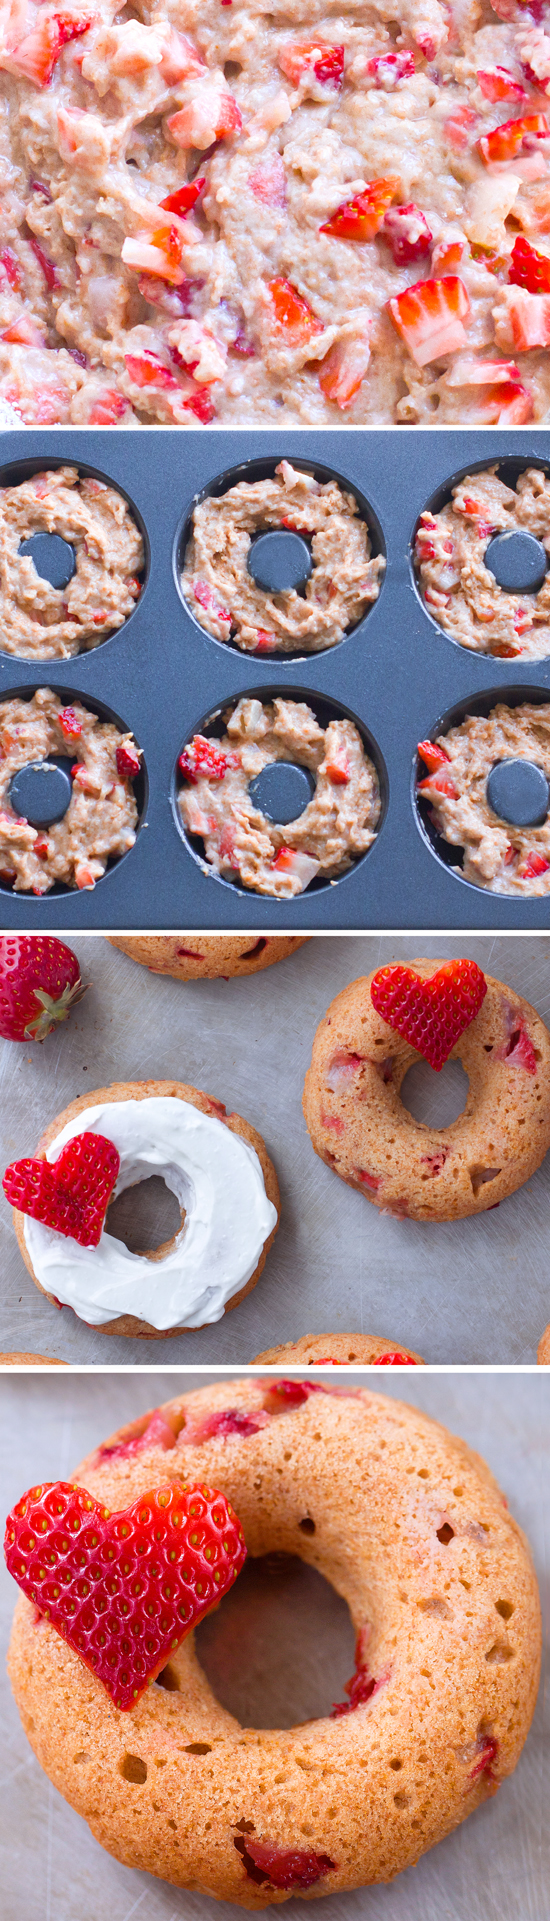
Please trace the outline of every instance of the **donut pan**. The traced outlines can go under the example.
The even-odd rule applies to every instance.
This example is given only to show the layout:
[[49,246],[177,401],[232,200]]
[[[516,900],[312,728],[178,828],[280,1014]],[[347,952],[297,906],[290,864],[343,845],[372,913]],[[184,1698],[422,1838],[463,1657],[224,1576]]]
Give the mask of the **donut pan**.
[[[40,665],[2,653],[0,631],[0,700],[46,685],[131,729],[144,755],[144,772],[136,788],[141,817],[135,847],[89,893],[57,888],[39,899],[0,886],[0,925],[30,930],[115,928],[340,929],[425,927],[524,930],[550,927],[550,898],[512,899],[470,885],[457,870],[461,852],[438,841],[415,803],[416,743],[469,712],[488,712],[497,701],[550,700],[550,658],[525,664],[476,655],[454,643],[438,626],[421,601],[412,571],[412,539],[422,509],[442,505],[457,477],[498,461],[502,478],[512,480],[533,461],[550,471],[550,434],[541,429],[506,431],[407,429],[250,431],[72,429],[6,431],[0,438],[0,486],[10,485],[49,465],[70,462],[123,490],[145,534],[146,566],[141,597],[125,625],[90,653]],[[273,900],[213,875],[204,862],[201,842],[185,839],[177,807],[177,760],[183,746],[197,731],[221,732],[220,711],[248,693],[268,699],[278,694],[309,702],[323,724],[340,712],[355,720],[379,772],[382,804],[379,830],[370,851],[336,882],[318,882],[293,901]],[[339,645],[315,655],[255,657],[208,636],[189,611],[177,585],[192,506],[206,492],[222,492],[239,478],[262,479],[285,457],[325,478],[334,475],[354,492],[370,526],[372,551],[386,554],[386,570],[378,600]],[[295,779],[294,806],[302,807],[308,794]],[[289,794],[281,797],[279,819],[288,819]]]

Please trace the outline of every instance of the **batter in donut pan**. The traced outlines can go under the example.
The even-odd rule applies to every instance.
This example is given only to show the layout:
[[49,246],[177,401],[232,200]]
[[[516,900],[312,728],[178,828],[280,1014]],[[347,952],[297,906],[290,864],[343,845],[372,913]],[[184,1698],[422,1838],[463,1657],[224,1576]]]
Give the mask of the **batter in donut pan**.
[[529,1547],[488,1467],[463,1441],[415,1409],[378,1394],[270,1379],[222,1383],[181,1397],[112,1437],[78,1469],[75,1479],[113,1513],[169,1481],[218,1488],[234,1506],[251,1556],[289,1552],[319,1570],[348,1604],[356,1636],[356,1670],[337,1712],[286,1730],[245,1729],[216,1701],[188,1637],[170,1657],[165,1687],[152,1683],[128,1712],[117,1710],[100,1682],[26,1597],[18,1600],[9,1655],[11,1685],[33,1750],[50,1779],[115,1859],[172,1883],[256,1911],[305,1891],[312,1897],[390,1881],[479,1808],[515,1768],[529,1729],[537,1695],[540,1654],[539,1602]]
[[431,744],[422,743],[431,753],[432,771],[426,776],[422,765],[417,794],[428,804],[431,822],[450,845],[464,848],[461,877],[498,895],[545,896],[550,892],[550,812],[539,825],[523,827],[511,824],[496,813],[489,799],[488,783],[492,770],[501,762],[524,759],[538,767],[550,781],[550,706],[525,702],[511,708],[499,703],[487,716],[470,715]]
[[422,512],[416,536],[415,553],[424,600],[432,616],[452,638],[468,649],[500,658],[541,659],[550,654],[550,577],[547,573],[537,594],[505,591],[497,582],[485,558],[494,535],[517,532],[533,534],[550,553],[550,487],[544,471],[529,466],[518,478],[516,489],[503,483],[494,467],[483,472],[466,475],[452,490],[452,498],[439,513]]
[[[407,1071],[421,1056],[377,1013],[370,996],[374,974],[350,984],[331,1004],[316,1033],[304,1090],[304,1114],[314,1149],[333,1171],[383,1212],[420,1221],[453,1220],[489,1210],[519,1188],[539,1167],[550,1145],[550,1034],[535,1010],[507,986],[485,974],[486,993],[479,1011],[448,1055],[460,1061],[468,1077],[469,1088],[463,1113],[442,1131],[419,1122],[405,1109],[399,1093]],[[409,970],[421,980],[433,978],[444,964],[436,959],[415,961]]]
[[278,1226],[279,1193],[276,1175],[260,1134],[237,1114],[227,1115],[224,1106],[197,1089],[171,1080],[120,1084],[79,1097],[47,1128],[36,1154],[55,1162],[66,1143],[84,1132],[95,1132],[115,1144],[121,1159],[114,1197],[153,1174],[161,1174],[179,1202],[183,1223],[173,1240],[152,1253],[134,1254],[104,1228],[98,1247],[84,1245],[14,1208],[14,1221],[22,1257],[36,1285],[50,1300],[73,1307],[79,1317],[105,1333],[152,1339],[218,1321],[226,1310],[237,1305],[256,1284]]
[[[0,629],[3,652],[37,660],[65,658],[94,648],[129,617],[141,590],[138,575],[144,567],[143,539],[120,492],[92,476],[79,477],[78,468],[67,467],[34,474],[25,483],[0,489]],[[56,535],[72,546],[76,570],[66,586],[57,588],[39,574],[31,554],[20,553],[20,546],[37,534]]]

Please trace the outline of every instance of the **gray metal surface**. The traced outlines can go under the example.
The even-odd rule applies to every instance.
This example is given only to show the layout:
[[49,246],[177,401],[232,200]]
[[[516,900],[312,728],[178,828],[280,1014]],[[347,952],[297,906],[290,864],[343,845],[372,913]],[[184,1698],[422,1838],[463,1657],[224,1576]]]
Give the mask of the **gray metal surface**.
[[[72,1362],[112,1364],[248,1364],[262,1349],[303,1334],[337,1329],[378,1333],[411,1346],[432,1363],[530,1363],[550,1314],[550,1157],[531,1181],[497,1209],[459,1223],[423,1224],[383,1216],[362,1196],[345,1185],[314,1155],[302,1116],[301,1096],[314,1033],[331,999],[351,980],[388,961],[428,955],[467,955],[531,1000],[550,1025],[550,940],[546,936],[521,938],[422,937],[316,937],[287,961],[247,980],[181,983],[153,976],[98,937],[78,936],[72,941],[91,989],[66,1025],[39,1047],[0,1043],[0,1164],[34,1153],[43,1128],[78,1094],[121,1080],[175,1077],[204,1088],[250,1120],[263,1134],[278,1171],[282,1197],[282,1223],[259,1284],[243,1303],[214,1326],[161,1341],[123,1340],[86,1327],[67,1307],[60,1313],[35,1288],[20,1258],[7,1203],[0,1194],[0,1350],[43,1352]],[[419,1115],[445,1127],[463,1104],[464,1078],[454,1062],[437,1078],[424,1066],[412,1069]],[[159,1227],[169,1235],[175,1223],[159,1217]]]
[[[455,1833],[389,1886],[324,1899],[314,1910],[302,1900],[291,1901],[288,1921],[303,1921],[314,1912],[321,1921],[548,1921],[550,1876],[550,1699],[548,1687],[549,1592],[550,1378],[542,1372],[536,1376],[421,1376],[376,1380],[377,1390],[406,1399],[445,1423],[485,1456],[507,1495],[510,1507],[530,1538],[541,1589],[545,1640],[543,1679],[534,1724],[514,1776]],[[242,1909],[175,1889],[116,1863],[101,1850],[78,1815],[67,1807],[40,1769],[29,1748],[3,1670],[16,1588],[2,1565],[0,1573],[0,1638],[2,1645],[0,1692],[0,1876],[2,1921],[162,1921],[239,1921]],[[191,1378],[157,1375],[0,1378],[0,1479],[4,1512],[37,1479],[68,1477],[80,1458],[117,1426],[195,1382]],[[328,1709],[327,1697],[312,1711],[311,1702],[321,1676],[332,1700],[341,1688],[342,1622],[312,1592],[310,1610],[280,1607],[278,1660],[254,1623],[255,1647],[260,1649],[255,1705],[269,1694],[269,1725]],[[207,1625],[226,1661],[231,1639],[223,1637],[224,1604]],[[288,1679],[298,1675],[294,1717],[288,1715]],[[233,1638],[234,1657],[242,1667],[243,1641]],[[209,1673],[214,1681],[215,1661],[210,1642]]]

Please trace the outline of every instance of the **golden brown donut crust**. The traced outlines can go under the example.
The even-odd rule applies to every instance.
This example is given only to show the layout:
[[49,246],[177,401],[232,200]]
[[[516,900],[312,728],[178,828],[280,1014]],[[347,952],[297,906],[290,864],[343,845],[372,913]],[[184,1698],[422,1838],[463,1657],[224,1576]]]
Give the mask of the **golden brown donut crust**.
[[[247,1283],[226,1303],[225,1312],[235,1308],[256,1285],[278,1228],[280,1216],[280,1197],[277,1176],[262,1137],[244,1118],[235,1113],[226,1116],[219,1102],[191,1086],[175,1081],[161,1080],[132,1083],[113,1083],[109,1087],[93,1090],[75,1099],[48,1126],[35,1149],[35,1158],[45,1158],[48,1147],[72,1120],[94,1105],[129,1100],[145,1100],[159,1096],[183,1100],[199,1109],[202,1113],[224,1121],[230,1130],[255,1150],[261,1166],[266,1193],[277,1210],[277,1222],[265,1243],[257,1266]],[[107,1323],[97,1325],[96,1331],[118,1336],[160,1340],[191,1331],[176,1327],[160,1331],[132,1315],[124,1314]],[[35,1275],[26,1244],[24,1229],[25,1216],[14,1207],[13,1219],[21,1255],[36,1286],[55,1305],[54,1297],[43,1288]],[[167,1250],[168,1243],[148,1255],[152,1261],[161,1259]]]
[[[464,1112],[446,1128],[438,1129],[415,1120],[402,1104],[399,1092],[407,1070],[422,1057],[376,1013],[369,993],[373,973],[350,984],[331,1004],[314,1037],[311,1065],[305,1077],[303,1109],[314,1150],[337,1174],[383,1212],[422,1221],[460,1219],[492,1208],[524,1184],[539,1167],[550,1146],[550,1034],[535,1009],[507,986],[485,973],[487,992],[480,1011],[454,1047],[449,1058],[460,1060],[470,1081]],[[532,1074],[502,1055],[515,1022],[526,1030],[537,1058],[537,1072]],[[445,963],[441,958],[407,963],[423,978],[429,978]],[[342,1057],[359,1057],[361,1063],[341,1080]]]
[[57,1358],[21,1352],[0,1353],[0,1369],[10,1366],[26,1367],[31,1366],[67,1366],[67,1363]]
[[537,1351],[537,1359],[538,1365],[545,1366],[550,1366],[550,1324],[548,1324],[540,1340]]
[[154,973],[185,981],[203,978],[246,977],[267,968],[284,959],[305,943],[307,937],[231,936],[198,936],[182,934],[173,936],[107,937],[111,944]]
[[285,1343],[262,1352],[254,1357],[254,1363],[278,1365],[306,1363],[310,1365],[318,1364],[325,1359],[340,1365],[369,1365],[375,1363],[381,1356],[397,1352],[402,1353],[406,1361],[425,1366],[424,1359],[404,1344],[389,1338],[353,1333],[337,1333],[305,1335],[295,1342]]
[[[337,1866],[310,1889],[311,1897],[389,1880],[462,1822],[515,1767],[528,1732],[537,1696],[541,1634],[537,1584],[528,1546],[486,1464],[467,1445],[421,1412],[384,1394],[330,1387],[314,1390],[298,1408],[273,1402],[273,1382],[251,1377],[184,1394],[162,1410],[175,1444],[123,1451],[148,1428],[150,1414],[115,1435],[81,1465],[75,1478],[111,1510],[121,1509],[168,1479],[221,1487],[239,1514],[250,1555],[289,1551],[321,1571],[348,1603],[356,1632],[367,1636],[369,1672],[382,1683],[369,1702],[336,1720],[326,1717],[283,1731],[244,1729],[216,1700],[194,1653],[192,1634],[169,1661],[169,1688],[153,1683],[129,1714],[116,1711],[101,1684],[25,1598],[18,1599],[9,1658],[10,1679],[25,1729],[38,1760],[59,1791],[88,1822],[96,1839],[124,1864],[255,1911],[289,1896],[249,1880],[237,1843],[251,1833],[281,1849],[306,1849],[329,1857]],[[229,1409],[269,1415],[260,1430],[201,1438],[206,1418]],[[478,1764],[486,1735],[497,1742],[491,1777]]]

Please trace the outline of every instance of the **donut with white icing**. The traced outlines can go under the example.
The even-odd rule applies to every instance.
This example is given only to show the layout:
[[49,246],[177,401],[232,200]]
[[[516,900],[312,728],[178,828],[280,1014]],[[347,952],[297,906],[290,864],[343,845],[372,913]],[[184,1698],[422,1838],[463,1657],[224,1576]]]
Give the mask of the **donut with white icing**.
[[36,1152],[54,1163],[67,1141],[85,1132],[97,1132],[112,1141],[120,1154],[120,1168],[113,1197],[156,1173],[176,1195],[183,1221],[175,1237],[152,1253],[133,1253],[104,1227],[98,1247],[85,1247],[14,1208],[14,1222],[21,1253],[35,1284],[57,1305],[68,1305],[88,1324],[108,1334],[161,1338],[217,1321],[255,1286],[279,1223],[279,1190],[275,1171],[260,1134],[238,1114],[227,1114],[223,1104],[190,1086],[173,1080],[116,1084],[79,1097],[49,1125]]

